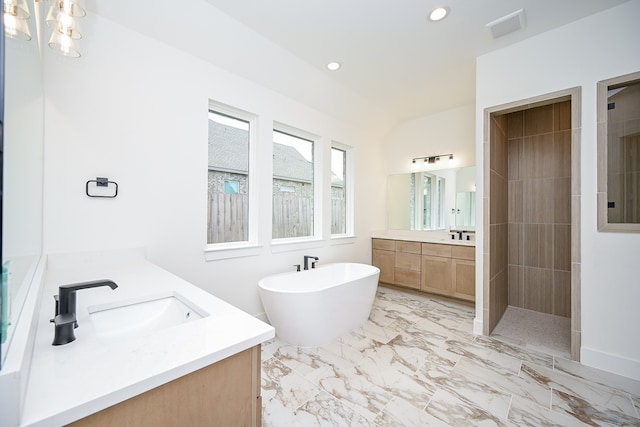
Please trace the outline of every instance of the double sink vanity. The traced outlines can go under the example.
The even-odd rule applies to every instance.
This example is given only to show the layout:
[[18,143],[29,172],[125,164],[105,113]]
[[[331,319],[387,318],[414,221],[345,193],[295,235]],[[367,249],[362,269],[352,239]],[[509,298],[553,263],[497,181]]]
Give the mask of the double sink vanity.
[[[372,264],[380,268],[380,282],[384,283],[473,302],[475,301],[475,243],[470,234],[460,234],[464,240],[453,238],[456,234],[437,232],[414,232],[391,231],[374,233],[372,237]],[[469,235],[469,241],[465,236]]]
[[455,298],[471,302],[475,302],[475,219],[476,213],[475,166],[389,175],[387,181],[387,230],[372,233],[372,264],[380,268],[380,282],[401,287]]

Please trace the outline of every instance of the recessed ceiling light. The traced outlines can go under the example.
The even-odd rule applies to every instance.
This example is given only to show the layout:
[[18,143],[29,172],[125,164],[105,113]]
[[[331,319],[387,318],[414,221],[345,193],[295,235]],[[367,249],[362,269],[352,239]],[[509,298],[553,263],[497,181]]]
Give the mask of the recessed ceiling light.
[[434,22],[439,21],[445,18],[449,12],[449,8],[445,7],[438,7],[434,9],[429,13],[429,20]]
[[327,64],[327,68],[332,71],[334,71],[338,70],[341,66],[341,64],[337,62],[331,62]]

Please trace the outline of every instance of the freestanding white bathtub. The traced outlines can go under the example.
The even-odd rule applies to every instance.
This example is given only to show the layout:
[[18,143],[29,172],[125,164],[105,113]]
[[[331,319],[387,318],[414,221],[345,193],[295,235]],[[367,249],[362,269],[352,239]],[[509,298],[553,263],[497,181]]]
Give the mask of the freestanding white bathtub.
[[368,319],[376,293],[380,269],[370,265],[354,263],[335,263],[321,266],[317,268],[299,272],[291,272],[269,276],[260,280],[258,284],[260,296],[268,318],[280,339],[290,344],[302,347],[317,347],[328,343],[343,334],[361,325]]

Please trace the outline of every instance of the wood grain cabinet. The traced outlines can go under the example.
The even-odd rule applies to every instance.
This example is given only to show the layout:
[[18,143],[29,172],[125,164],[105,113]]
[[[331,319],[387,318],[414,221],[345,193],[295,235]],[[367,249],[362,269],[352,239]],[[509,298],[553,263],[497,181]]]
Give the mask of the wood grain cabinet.
[[395,276],[394,272],[395,266],[395,253],[396,243],[394,240],[378,239],[373,239],[372,244],[372,264],[380,269],[379,281],[391,284],[395,284]]
[[117,426],[121,427],[170,426],[202,426],[259,427],[261,423],[261,413],[262,409],[260,371],[260,350],[261,346],[257,345],[192,373],[184,376],[70,424],[75,427],[98,427]]
[[380,269],[380,282],[471,301],[475,301],[475,247],[456,245],[441,244],[374,238],[372,242],[372,264]]
[[396,241],[396,253],[394,269],[395,284],[415,289],[420,289],[421,275],[421,247],[419,242],[400,241]]
[[470,301],[475,301],[475,247],[457,246],[452,248],[452,296]]

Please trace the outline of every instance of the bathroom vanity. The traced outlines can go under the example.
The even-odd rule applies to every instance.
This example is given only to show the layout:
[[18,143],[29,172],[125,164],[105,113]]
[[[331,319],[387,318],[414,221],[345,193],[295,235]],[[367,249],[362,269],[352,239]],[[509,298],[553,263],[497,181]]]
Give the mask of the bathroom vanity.
[[260,344],[251,348],[213,364],[82,419],[68,425],[75,427],[145,426],[178,425],[209,426],[213,425],[257,427],[261,425],[260,366]]
[[390,234],[386,233],[374,234],[372,241],[372,264],[380,268],[380,282],[469,301],[475,301],[475,240],[453,240],[445,233],[425,233],[414,235],[407,233]]
[[[202,425],[261,426],[260,352],[261,343],[275,337],[275,331],[271,326],[145,260],[143,249],[48,256],[35,328],[35,339],[20,426],[113,426]],[[75,341],[53,346],[54,326],[49,320],[55,315],[54,295],[58,293],[60,285],[105,279],[115,282],[118,288],[98,287],[79,290],[76,296],[76,316],[79,327],[75,329]]]

